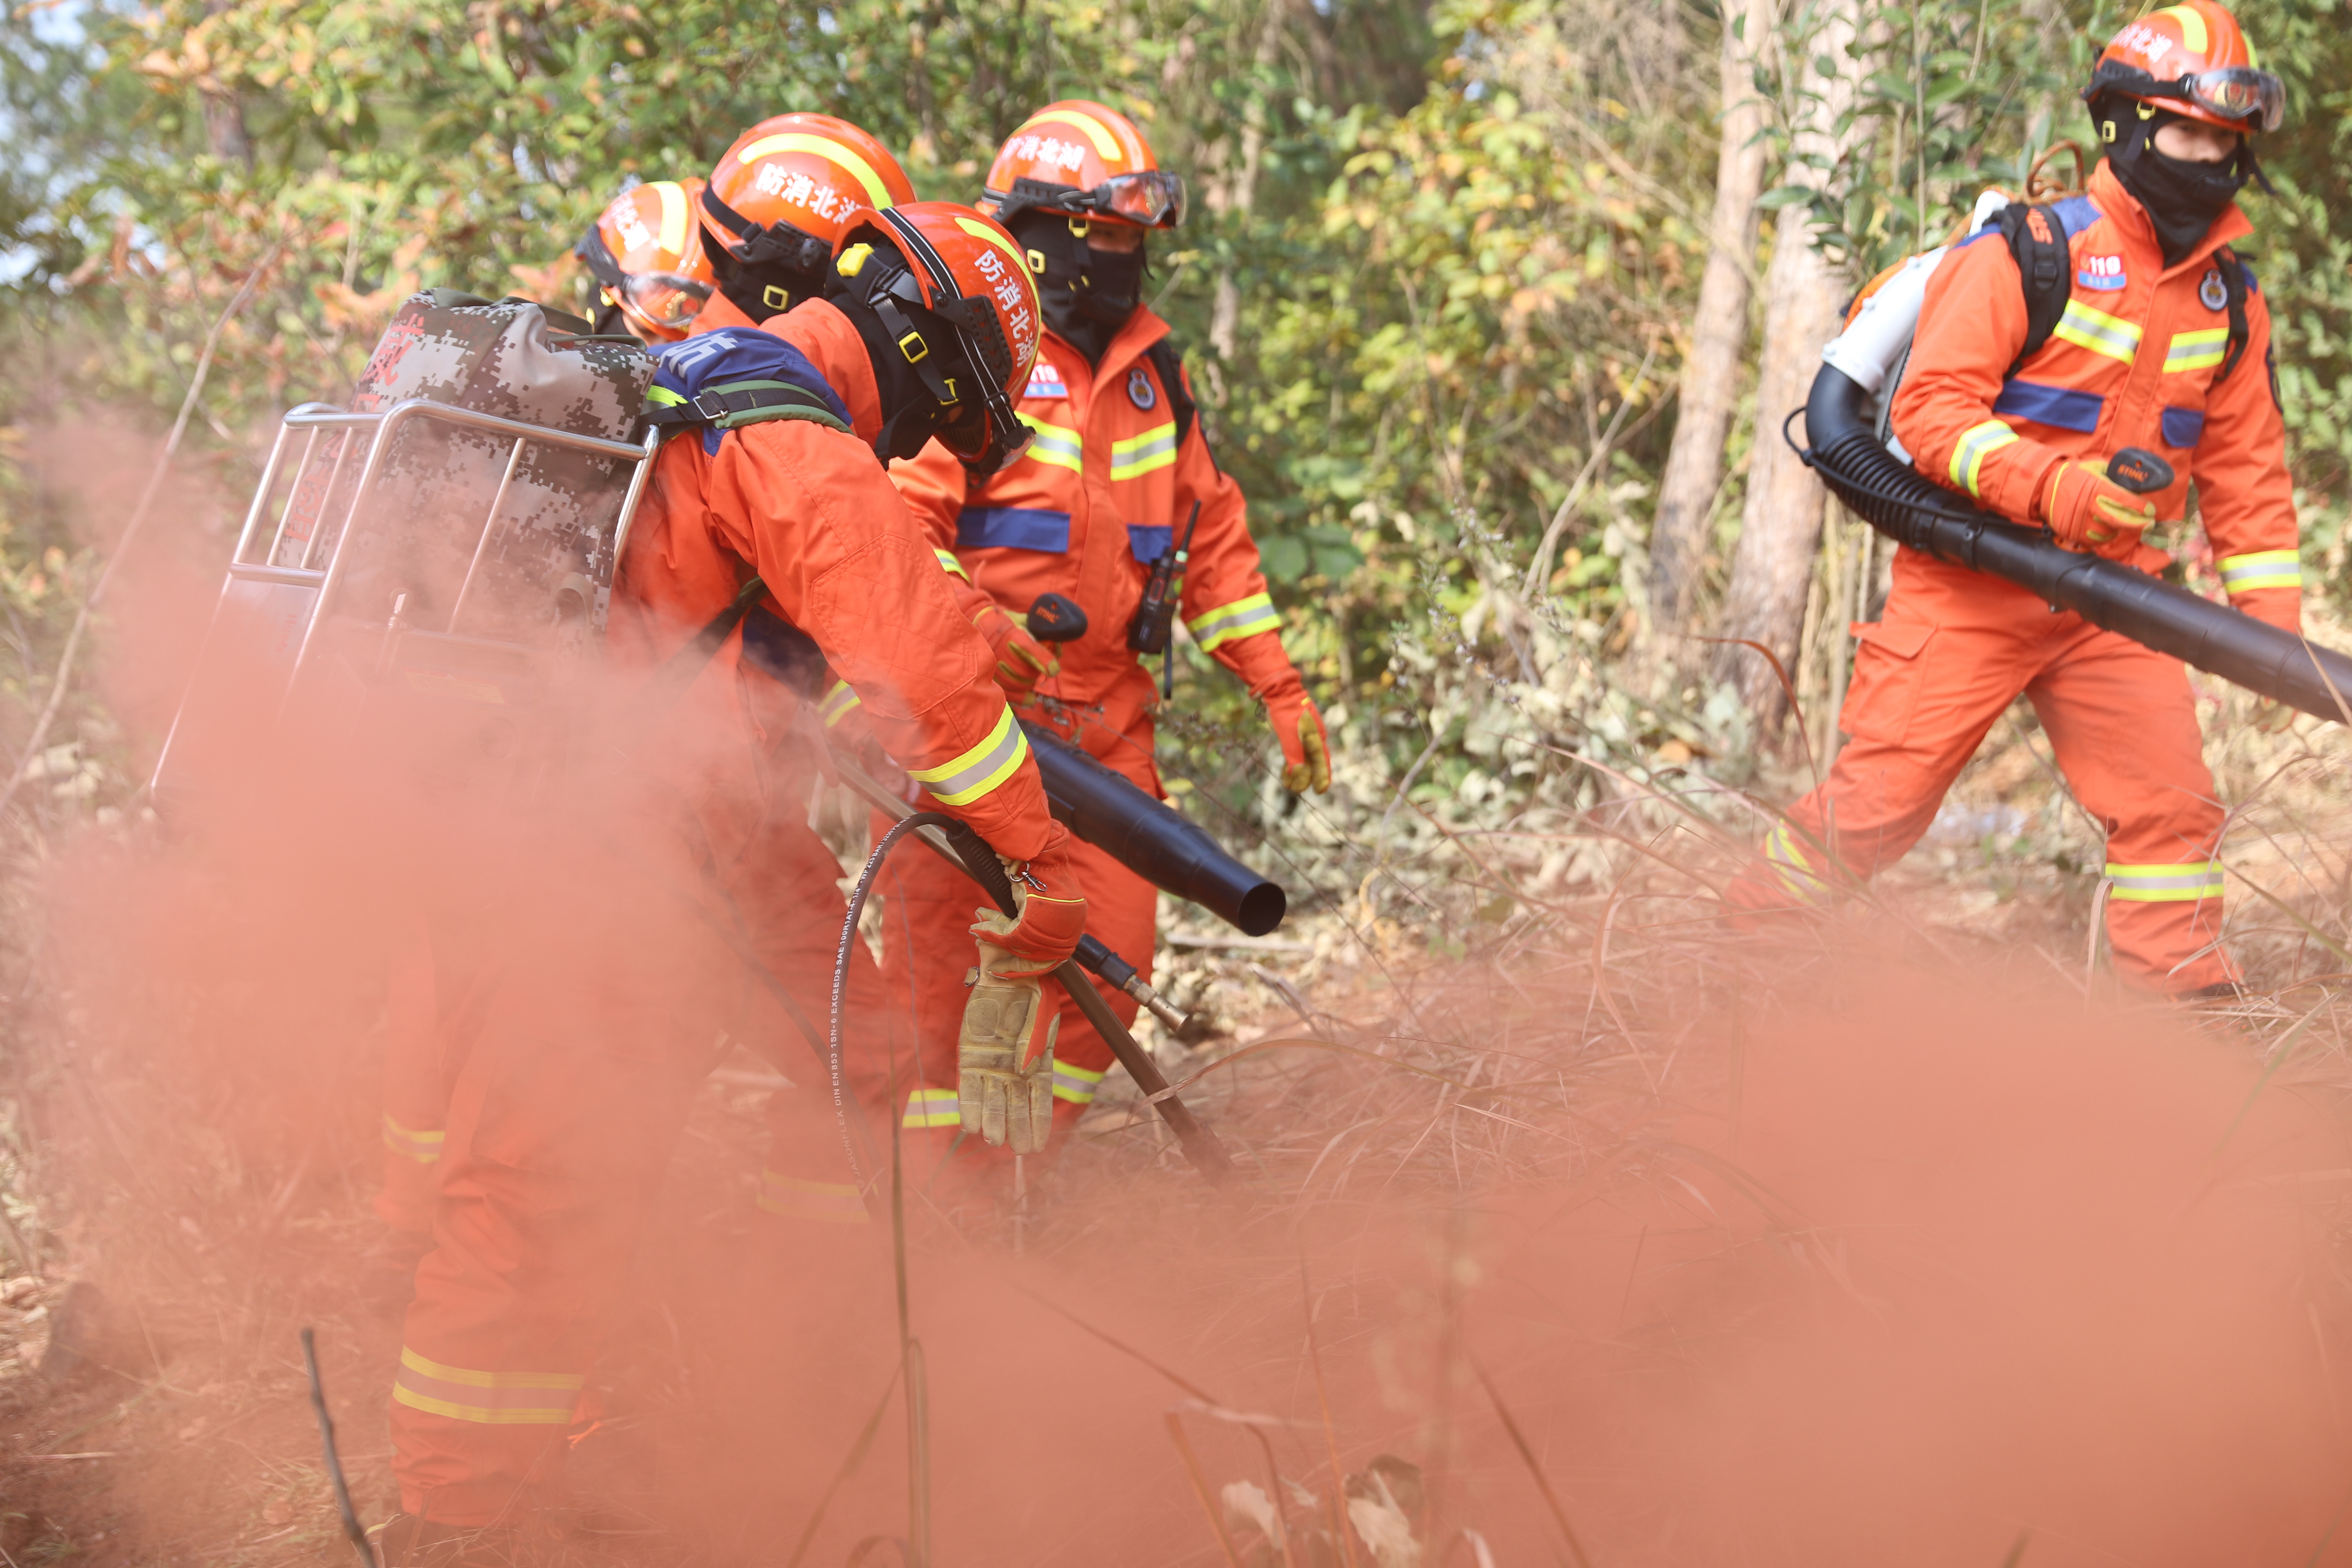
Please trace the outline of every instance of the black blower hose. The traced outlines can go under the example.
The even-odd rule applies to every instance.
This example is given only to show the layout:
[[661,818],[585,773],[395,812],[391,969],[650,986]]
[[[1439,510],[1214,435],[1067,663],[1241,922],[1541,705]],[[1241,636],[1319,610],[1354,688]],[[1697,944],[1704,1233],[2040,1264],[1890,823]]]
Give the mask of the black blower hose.
[[1869,395],[1841,370],[1825,364],[1817,376],[1803,413],[1811,447],[1799,447],[1784,422],[1783,437],[1849,509],[1896,543],[2018,584],[2049,604],[2218,677],[2323,719],[2342,721],[2352,711],[2352,658],[2117,562],[2063,549],[2048,537],[1962,505],[1880,445],[1868,416]]

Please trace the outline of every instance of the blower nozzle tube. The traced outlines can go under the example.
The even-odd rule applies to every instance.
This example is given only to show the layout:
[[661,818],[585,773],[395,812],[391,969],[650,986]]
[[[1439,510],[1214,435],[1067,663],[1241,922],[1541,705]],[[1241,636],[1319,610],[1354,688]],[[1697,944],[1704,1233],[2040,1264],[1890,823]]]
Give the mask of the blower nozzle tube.
[[1287,911],[1284,889],[1231,858],[1208,834],[1113,770],[1040,726],[1024,721],[1024,724],[1054,814],[1079,838],[1101,849],[1160,889],[1198,904],[1249,936],[1263,936],[1276,930]]
[[2043,535],[1971,509],[1895,458],[1876,437],[1867,413],[1869,393],[1837,367],[1825,364],[1816,377],[1804,413],[1810,447],[1796,449],[1847,507],[1895,542],[2025,586],[2046,603],[2236,684],[2323,719],[2342,721],[2352,707],[2352,658],[2117,562],[2063,549]]

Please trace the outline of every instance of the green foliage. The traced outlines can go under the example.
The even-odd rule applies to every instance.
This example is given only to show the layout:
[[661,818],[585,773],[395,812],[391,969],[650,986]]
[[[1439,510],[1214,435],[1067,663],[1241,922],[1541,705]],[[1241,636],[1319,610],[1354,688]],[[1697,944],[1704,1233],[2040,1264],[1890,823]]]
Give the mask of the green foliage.
[[[1646,528],[1706,249],[1716,163],[1717,16],[1703,0],[1042,0],[980,6],[964,0],[681,0],[657,7],[611,0],[167,0],[152,9],[11,13],[0,24],[0,231],[9,338],[37,333],[74,395],[176,407],[196,342],[248,274],[262,275],[255,305],[225,332],[196,444],[239,463],[277,408],[343,393],[394,301],[420,283],[555,296],[578,286],[563,253],[623,181],[704,171],[743,125],[789,108],[841,113],[899,148],[925,195],[971,197],[995,142],[1040,101],[1092,95],[1135,114],[1195,192],[1191,225],[1154,250],[1156,304],[1176,322],[1222,459],[1243,481],[1295,653],[1375,777],[1400,779],[1435,731],[1457,740],[1488,719],[1626,758],[1667,738],[1719,752],[1738,723],[1694,690],[1680,712],[1605,698],[1604,672],[1641,615]],[[1863,5],[1851,49],[1822,47],[1828,0],[1802,0],[1763,45],[1753,89],[1768,109],[1773,203],[1801,200],[1859,276],[1945,235],[1988,183],[2016,188],[2042,149],[2088,132],[2073,92],[2120,11],[2074,0],[2022,7],[1965,0]],[[2352,237],[2344,236],[2350,40],[2336,0],[2256,0],[2245,19],[2290,87],[2294,122],[2265,152],[2280,196],[2250,195],[2262,278],[2275,314],[2294,458],[2324,539],[2334,540],[2352,431]],[[1194,659],[1200,758],[1265,745],[1244,696]],[[1839,103],[1843,157],[1790,153],[1784,127],[1814,99]],[[1497,772],[1450,741],[1415,786],[1444,791]],[[1777,409],[1744,413],[1718,516],[1737,518],[1741,458]],[[1532,596],[1521,584],[1554,519],[1561,531]],[[1234,781],[1229,805],[1269,816],[1281,803]]]

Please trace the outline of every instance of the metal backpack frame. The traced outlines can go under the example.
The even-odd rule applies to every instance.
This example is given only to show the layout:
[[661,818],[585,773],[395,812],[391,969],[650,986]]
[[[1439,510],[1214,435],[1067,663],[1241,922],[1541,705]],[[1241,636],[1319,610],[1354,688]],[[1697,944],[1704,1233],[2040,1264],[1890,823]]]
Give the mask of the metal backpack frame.
[[[471,555],[447,616],[437,628],[413,624],[404,616],[404,595],[379,633],[369,676],[380,677],[405,668],[414,686],[438,679],[446,690],[503,691],[511,682],[534,679],[552,648],[507,637],[468,635],[464,626],[477,584],[499,534],[511,486],[527,449],[538,445],[629,463],[633,469],[610,528],[600,525],[580,602],[564,611],[571,586],[559,590],[553,609],[560,623],[584,616],[589,630],[601,633],[616,563],[622,555],[663,431],[650,428],[639,443],[617,441],[497,416],[429,399],[411,398],[380,410],[355,412],[320,402],[299,405],[284,415],[240,530],[223,588],[150,783],[153,792],[165,788],[191,710],[221,695],[222,661],[241,652],[278,690],[261,697],[271,725],[287,714],[308,679],[315,679],[333,637],[330,634],[356,542],[387,521],[373,515],[386,462],[403,431],[437,421],[511,441],[495,494],[474,535]],[[291,536],[300,552],[290,565],[281,561],[305,487],[316,482],[318,503],[308,537]],[[292,435],[307,435],[264,549],[256,555],[254,543],[269,521]],[[356,449],[364,452],[345,489]],[[223,647],[228,638],[243,642],[241,650]]]

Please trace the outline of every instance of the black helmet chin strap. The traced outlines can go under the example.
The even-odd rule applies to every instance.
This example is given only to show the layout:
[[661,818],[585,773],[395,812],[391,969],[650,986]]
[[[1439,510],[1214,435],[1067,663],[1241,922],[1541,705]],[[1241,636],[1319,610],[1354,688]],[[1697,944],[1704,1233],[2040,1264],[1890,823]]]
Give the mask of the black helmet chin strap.
[[771,263],[782,265],[786,270],[821,276],[831,259],[832,250],[824,242],[784,221],[767,226],[754,224],[719,197],[714,188],[705,185],[700,200],[708,215],[738,242],[724,247],[737,261],[751,266]]

